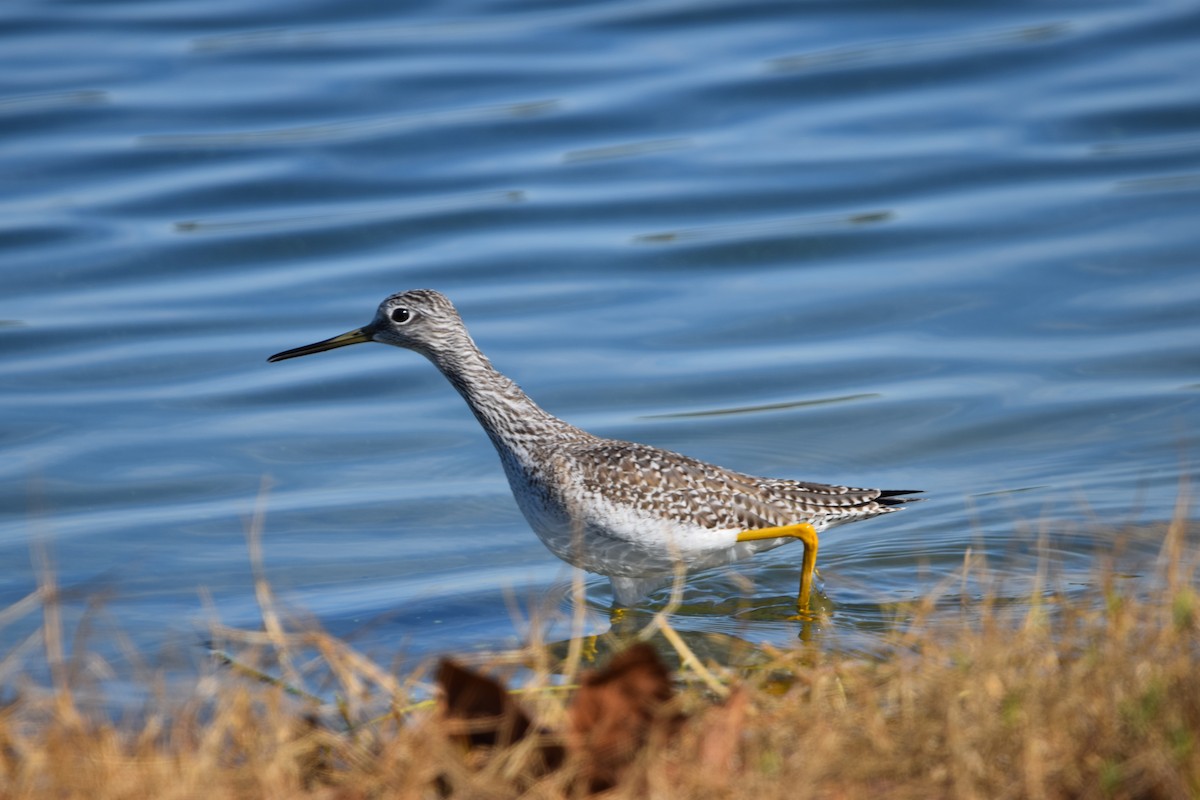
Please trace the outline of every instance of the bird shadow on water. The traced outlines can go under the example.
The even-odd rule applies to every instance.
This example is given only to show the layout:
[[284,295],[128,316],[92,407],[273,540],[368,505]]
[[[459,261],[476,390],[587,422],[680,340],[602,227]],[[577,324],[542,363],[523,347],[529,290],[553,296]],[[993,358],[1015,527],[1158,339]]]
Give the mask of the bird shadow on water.
[[677,669],[693,669],[702,664],[717,664],[732,668],[750,668],[769,659],[771,648],[819,647],[832,605],[818,590],[813,593],[810,612],[799,617],[795,592],[780,595],[755,591],[751,580],[736,571],[724,569],[697,574],[689,580],[679,574],[671,586],[657,591],[638,607],[614,609],[608,587],[584,587],[582,576],[553,586],[521,626],[543,641],[549,651],[566,662],[577,656],[587,662],[601,661],[639,641],[652,643],[666,663]]

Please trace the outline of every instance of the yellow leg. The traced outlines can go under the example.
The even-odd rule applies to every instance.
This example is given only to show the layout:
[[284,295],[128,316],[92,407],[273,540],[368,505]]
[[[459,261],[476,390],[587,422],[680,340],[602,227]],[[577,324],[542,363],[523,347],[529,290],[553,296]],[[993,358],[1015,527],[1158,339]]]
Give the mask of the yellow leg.
[[743,531],[737,535],[737,542],[761,540],[788,537],[799,539],[804,544],[804,549],[797,604],[798,614],[807,615],[818,547],[818,538],[816,529],[810,523],[798,523],[792,525]]

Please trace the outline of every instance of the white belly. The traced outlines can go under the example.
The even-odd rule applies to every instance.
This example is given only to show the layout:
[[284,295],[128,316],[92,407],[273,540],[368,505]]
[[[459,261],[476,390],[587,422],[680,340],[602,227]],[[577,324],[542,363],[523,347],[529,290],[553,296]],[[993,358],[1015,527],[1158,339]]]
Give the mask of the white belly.
[[737,543],[736,538],[741,529],[708,529],[646,514],[634,508],[613,503],[601,495],[580,490],[569,494],[529,481],[524,470],[511,468],[506,459],[502,459],[519,507],[532,528],[548,549],[562,560],[587,571],[608,576],[639,577],[672,575],[680,564],[690,571],[731,563],[795,540],[786,538]]

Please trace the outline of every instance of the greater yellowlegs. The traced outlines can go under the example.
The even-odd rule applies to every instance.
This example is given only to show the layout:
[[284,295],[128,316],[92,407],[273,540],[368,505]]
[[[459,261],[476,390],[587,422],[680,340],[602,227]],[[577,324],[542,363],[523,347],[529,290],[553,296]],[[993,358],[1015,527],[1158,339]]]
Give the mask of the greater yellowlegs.
[[410,290],[386,298],[368,325],[332,338],[271,356],[271,362],[372,341],[414,350],[428,358],[459,391],[496,448],[518,505],[536,534],[552,553],[572,565],[610,578],[616,607],[630,607],[668,580],[679,565],[694,570],[727,564],[798,539],[805,545],[797,604],[801,614],[807,613],[820,530],[898,510],[913,491],[865,489],[750,476],[647,445],[597,437],[547,413],[497,369],[477,347],[450,300],[433,290]]

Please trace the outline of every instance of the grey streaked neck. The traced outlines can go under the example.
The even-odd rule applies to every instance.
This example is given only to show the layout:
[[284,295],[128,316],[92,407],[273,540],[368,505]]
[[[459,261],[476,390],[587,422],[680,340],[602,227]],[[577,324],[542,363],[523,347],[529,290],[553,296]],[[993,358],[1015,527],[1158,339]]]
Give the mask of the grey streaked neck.
[[497,370],[464,330],[463,339],[454,347],[426,354],[464,399],[497,448],[502,452],[515,448],[526,449],[526,445],[541,441],[556,432],[579,432],[574,427],[543,410],[514,382]]

